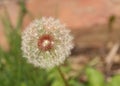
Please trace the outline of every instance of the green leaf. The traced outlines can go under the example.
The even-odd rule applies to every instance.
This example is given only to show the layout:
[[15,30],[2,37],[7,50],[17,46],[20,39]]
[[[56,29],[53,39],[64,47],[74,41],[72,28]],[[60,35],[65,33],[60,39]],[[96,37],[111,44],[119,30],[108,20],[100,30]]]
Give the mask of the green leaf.
[[25,16],[27,12],[26,5],[24,0],[20,0],[19,2],[20,8],[20,12],[18,17],[17,24],[15,28],[17,29],[21,29],[22,27],[23,21]]
[[71,79],[69,82],[70,86],[86,86],[84,85],[75,79]]
[[120,84],[120,75],[117,75],[113,77],[111,81],[112,82],[109,82],[107,86],[119,86]]
[[104,78],[102,74],[98,71],[94,69],[89,67],[89,68],[86,69],[86,73],[88,80],[88,85],[91,86],[104,86]]
[[59,80],[55,80],[52,84],[51,86],[64,86],[64,84],[60,81]]
[[3,24],[5,31],[5,35],[9,38],[10,35],[12,30],[11,26],[7,18],[5,17],[1,17],[0,19],[2,24]]
[[27,86],[26,83],[22,82],[21,85],[22,86]]

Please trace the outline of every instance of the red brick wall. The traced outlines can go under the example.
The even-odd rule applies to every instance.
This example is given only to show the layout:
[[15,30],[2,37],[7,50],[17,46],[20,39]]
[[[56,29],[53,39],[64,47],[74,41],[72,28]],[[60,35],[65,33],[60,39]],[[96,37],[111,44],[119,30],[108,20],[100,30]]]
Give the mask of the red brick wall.
[[113,0],[30,0],[27,6],[28,6],[28,8],[34,15],[39,16],[55,16],[57,13],[57,17],[60,18],[61,21],[65,23],[72,28],[77,28],[86,26],[90,26],[97,23],[99,24],[100,23],[104,23],[106,22],[108,17],[112,14],[117,14],[119,13],[120,7],[118,3],[116,4],[115,0],[112,1],[114,2],[110,2]]
[[[119,16],[120,14],[120,1],[118,0],[27,0],[27,9],[32,13],[35,18],[38,18],[42,16],[50,16],[57,17],[70,28],[74,29],[84,27],[88,27],[97,24],[103,24],[107,23],[107,20],[109,16],[113,14]],[[12,2],[7,2],[9,3],[6,3],[7,8],[10,15],[11,20],[14,26],[16,24],[16,20],[18,16],[19,12],[19,6],[16,4]],[[5,44],[3,38],[2,33],[3,35],[2,27],[0,23],[0,44],[3,45]],[[24,28],[31,20],[31,18],[27,15],[24,20]],[[1,5],[0,10],[0,16],[3,15],[3,8]]]
[[[27,0],[27,9],[37,18],[43,16],[53,16],[53,17],[57,16],[62,22],[67,23],[65,24],[71,28],[78,28],[82,27],[91,26],[94,24],[103,24],[107,22],[107,19],[111,14],[120,15],[120,1],[118,0]],[[14,3],[8,2],[10,3],[7,3],[8,10],[10,14],[12,22],[15,24],[16,23],[16,19],[19,13],[19,7]],[[27,16],[26,15],[25,22],[24,21],[26,27],[26,23],[27,25],[29,21],[31,21],[29,17]],[[1,7],[0,9],[1,11]]]

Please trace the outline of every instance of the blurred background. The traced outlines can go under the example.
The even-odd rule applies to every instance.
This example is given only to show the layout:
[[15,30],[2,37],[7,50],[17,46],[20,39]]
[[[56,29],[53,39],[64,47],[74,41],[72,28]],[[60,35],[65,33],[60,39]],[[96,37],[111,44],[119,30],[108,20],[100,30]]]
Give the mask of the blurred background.
[[[69,59],[69,63],[65,64],[62,69],[71,86],[119,86],[120,82],[120,48],[119,50],[120,42],[120,4],[120,0],[0,0],[0,20],[1,18],[0,25],[0,86],[64,86],[60,78],[59,73],[58,75],[54,68],[52,71],[48,72],[39,68],[35,68],[31,65],[26,62],[22,57],[20,48],[21,44],[21,40],[20,33],[30,22],[36,18],[41,18],[42,16],[51,17],[59,18],[61,22],[66,24],[66,26],[70,29],[74,37],[74,42],[75,46]],[[91,66],[87,70],[87,66]],[[70,64],[67,67],[66,64]]]

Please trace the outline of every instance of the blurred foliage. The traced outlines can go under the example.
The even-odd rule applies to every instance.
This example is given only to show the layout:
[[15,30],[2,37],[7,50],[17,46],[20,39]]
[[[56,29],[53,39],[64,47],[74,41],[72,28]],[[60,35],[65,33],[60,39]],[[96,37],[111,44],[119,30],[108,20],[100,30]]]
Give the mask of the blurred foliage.
[[108,86],[119,86],[120,84],[120,75],[116,75],[116,77],[115,75],[107,85]]
[[104,79],[103,75],[98,71],[92,68],[87,67],[89,68],[86,69],[86,73],[88,80],[88,86],[105,86],[104,83],[105,80]]
[[[27,63],[25,59],[22,57],[21,44],[21,32],[20,28],[22,28],[22,25],[24,17],[27,13],[27,8],[26,10],[25,4],[23,0],[21,0],[21,1],[19,4],[21,8],[20,10],[20,14],[18,20],[18,21],[15,27],[12,26],[9,16],[7,12],[7,10],[5,10],[5,15],[1,17],[0,16],[1,21],[4,26],[5,34],[8,40],[9,46],[10,44],[10,50],[8,51],[4,51],[0,46],[0,86],[65,86],[61,77],[58,71],[54,68],[54,69],[50,71],[46,71],[42,69],[33,67],[32,65]],[[112,78],[110,82],[105,82],[105,78],[104,75],[97,70],[93,68],[89,67],[88,67],[84,69],[87,80],[87,84],[82,82],[81,82],[77,79],[75,79],[79,77],[80,76],[69,78],[68,77],[68,82],[70,86],[119,86],[120,84],[120,75],[117,75]],[[68,74],[71,70],[69,66],[65,67],[62,67],[62,71],[63,70],[65,74]],[[112,17],[110,21],[112,22],[114,20],[113,17]]]

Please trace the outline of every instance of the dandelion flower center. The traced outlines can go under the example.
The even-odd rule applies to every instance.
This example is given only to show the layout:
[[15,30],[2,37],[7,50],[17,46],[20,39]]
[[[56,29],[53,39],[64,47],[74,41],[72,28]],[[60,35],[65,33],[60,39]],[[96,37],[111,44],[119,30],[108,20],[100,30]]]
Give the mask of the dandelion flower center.
[[39,37],[38,42],[38,48],[43,51],[47,51],[53,48],[53,43],[54,45],[53,38],[51,35],[47,34],[44,34],[46,35],[41,35],[43,36]]

